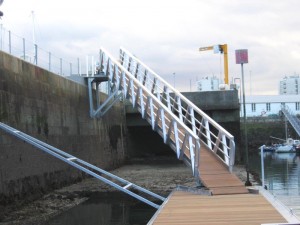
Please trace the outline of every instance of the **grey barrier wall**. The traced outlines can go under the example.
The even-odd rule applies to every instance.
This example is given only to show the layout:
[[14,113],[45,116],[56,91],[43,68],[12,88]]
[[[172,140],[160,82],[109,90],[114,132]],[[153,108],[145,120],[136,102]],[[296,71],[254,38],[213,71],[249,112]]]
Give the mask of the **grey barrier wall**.
[[[0,121],[9,125],[73,155],[104,169],[114,168],[122,164],[126,156],[126,132],[124,108],[123,103],[118,103],[103,117],[99,119],[92,119],[89,115],[89,103],[87,87],[74,82],[0,51]],[[0,204],[5,204],[11,201],[36,195],[82,179],[83,174],[49,155],[0,131]],[[102,94],[99,98],[106,98]]]

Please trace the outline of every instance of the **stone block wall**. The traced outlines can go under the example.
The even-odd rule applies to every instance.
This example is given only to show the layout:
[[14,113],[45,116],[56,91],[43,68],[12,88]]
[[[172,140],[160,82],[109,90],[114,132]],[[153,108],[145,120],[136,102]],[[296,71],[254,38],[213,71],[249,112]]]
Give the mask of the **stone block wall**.
[[[104,169],[110,169],[118,166],[124,162],[126,155],[126,132],[124,108],[121,103],[116,104],[104,117],[97,119],[90,118],[89,113],[88,87],[76,83],[0,51],[0,121],[58,148]],[[15,199],[30,197],[79,180],[84,176],[82,173],[57,159],[7,134],[0,130],[0,203],[5,204]],[[102,94],[100,98],[106,98]]]

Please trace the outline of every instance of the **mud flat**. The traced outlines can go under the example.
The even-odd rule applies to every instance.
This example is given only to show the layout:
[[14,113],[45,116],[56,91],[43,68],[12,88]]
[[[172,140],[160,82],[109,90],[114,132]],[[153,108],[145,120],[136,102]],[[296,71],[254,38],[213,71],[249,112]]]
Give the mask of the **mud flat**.
[[[8,225],[12,224],[17,225],[36,225],[41,224],[53,217],[85,201],[94,194],[101,192],[117,192],[117,190],[109,186],[94,178],[89,178],[80,182],[49,193],[34,201],[27,202],[25,201],[0,209],[0,225]],[[194,187],[196,185],[190,169],[181,162],[174,158],[168,157],[158,158],[145,158],[132,160],[123,166],[110,172],[138,185],[161,195],[166,196],[178,185]],[[243,166],[235,166],[234,171],[241,180],[246,181],[246,173]],[[252,183],[257,184],[251,174],[250,179]]]

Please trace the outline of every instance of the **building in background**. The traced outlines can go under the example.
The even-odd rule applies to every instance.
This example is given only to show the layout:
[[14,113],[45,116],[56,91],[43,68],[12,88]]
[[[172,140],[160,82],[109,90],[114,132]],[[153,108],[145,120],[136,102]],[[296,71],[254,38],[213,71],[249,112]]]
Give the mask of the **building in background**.
[[[287,106],[294,115],[300,114],[300,96],[298,95],[258,95],[256,96],[247,96],[246,99],[246,111],[247,117],[266,116],[279,115],[282,106]],[[241,106],[241,114],[239,115],[243,115],[243,109]]]
[[297,76],[291,76],[289,77],[285,76],[281,81],[280,79],[279,88],[279,94],[282,95],[300,95],[300,79],[299,75]]

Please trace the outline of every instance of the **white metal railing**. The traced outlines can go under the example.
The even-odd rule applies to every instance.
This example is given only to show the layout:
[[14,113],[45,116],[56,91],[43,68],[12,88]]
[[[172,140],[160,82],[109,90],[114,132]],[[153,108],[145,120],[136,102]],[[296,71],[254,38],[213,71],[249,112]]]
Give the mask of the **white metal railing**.
[[282,104],[281,107],[281,109],[286,118],[287,118],[292,126],[299,136],[300,136],[300,121],[293,113],[288,106]]
[[157,99],[167,107],[167,109],[189,128],[195,135],[200,138],[202,143],[206,145],[210,150],[226,164],[231,172],[234,164],[235,154],[235,146],[234,137],[216,122],[175,89],[157,74],[127,50],[121,47],[120,52],[120,59],[121,63],[143,86],[146,89],[153,95],[155,95]]
[[164,104],[135,77],[128,71],[104,49],[100,48],[100,71],[105,73],[109,77],[110,83],[110,92],[112,93],[118,90],[122,92],[124,98],[128,98],[134,108],[136,107],[141,114],[143,118],[147,120],[151,125],[153,130],[157,131],[162,136],[164,143],[168,144],[175,152],[178,158],[182,159],[189,163],[191,166],[193,174],[199,182],[198,166],[199,164],[200,139],[171,111],[171,109]]
[[49,71],[62,76],[69,76],[74,74],[78,75],[82,74],[81,70],[85,71],[85,68],[81,68],[85,66],[85,58],[79,58],[69,61],[61,57],[58,57],[53,54],[52,53],[41,48],[35,43],[17,35],[13,33],[9,30],[5,29],[1,23],[0,25],[0,51],[2,51],[19,58]]

